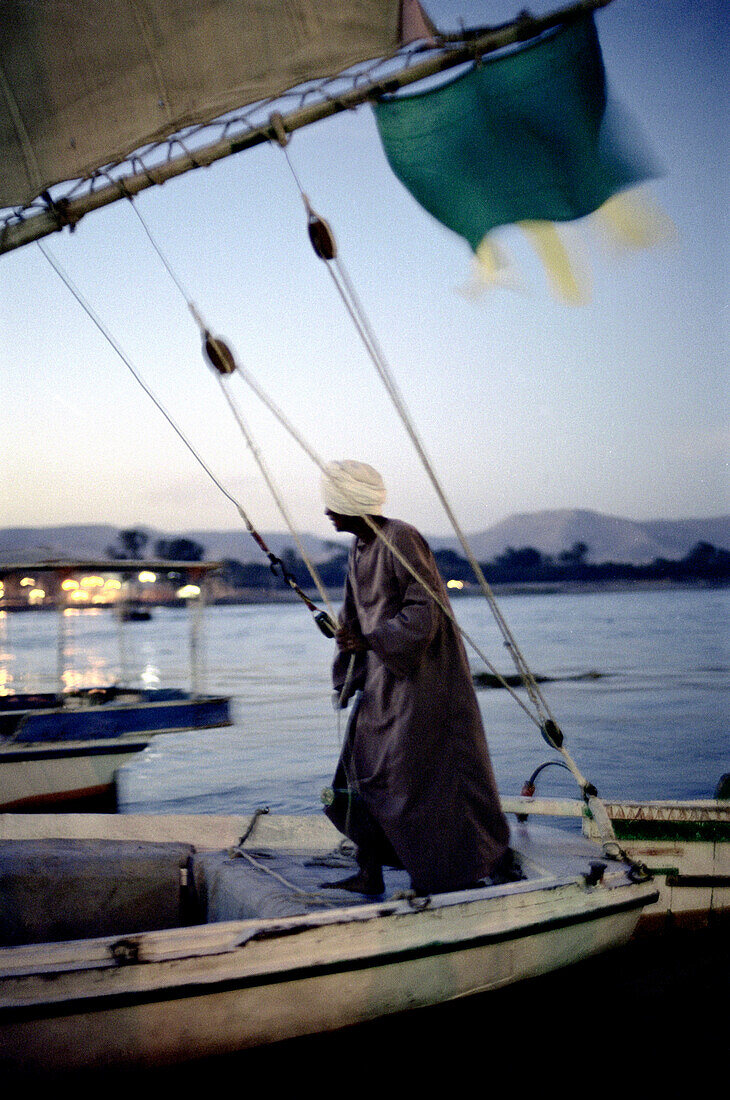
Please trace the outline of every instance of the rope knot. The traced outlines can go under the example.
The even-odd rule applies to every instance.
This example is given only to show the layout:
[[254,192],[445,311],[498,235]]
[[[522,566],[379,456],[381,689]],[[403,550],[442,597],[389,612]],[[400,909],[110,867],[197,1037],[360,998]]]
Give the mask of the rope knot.
[[275,138],[281,147],[284,148],[289,144],[290,136],[285,130],[282,115],[278,112],[273,112],[270,117],[270,123]]

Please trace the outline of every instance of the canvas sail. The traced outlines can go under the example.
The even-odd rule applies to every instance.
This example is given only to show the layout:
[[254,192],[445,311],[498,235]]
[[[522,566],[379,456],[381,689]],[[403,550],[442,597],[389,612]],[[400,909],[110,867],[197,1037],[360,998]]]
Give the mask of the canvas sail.
[[0,0],[0,207],[23,206],[55,183],[84,177],[104,165],[117,162],[143,145],[187,126],[211,120],[239,106],[275,96],[306,81],[339,72],[358,62],[392,53],[401,44],[401,0],[285,0],[61,0]]

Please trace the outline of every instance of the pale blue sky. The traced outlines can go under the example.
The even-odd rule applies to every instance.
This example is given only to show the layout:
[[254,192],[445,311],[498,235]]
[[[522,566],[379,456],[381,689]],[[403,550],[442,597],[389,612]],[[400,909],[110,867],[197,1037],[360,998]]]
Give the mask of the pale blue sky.
[[[496,288],[473,300],[459,292],[472,276],[470,248],[419,208],[388,169],[368,107],[297,132],[289,153],[313,205],[334,227],[342,257],[459,519],[467,531],[480,530],[512,513],[553,508],[588,508],[637,519],[698,517],[728,512],[728,306],[726,17],[721,0],[617,0],[596,16],[610,83],[650,140],[667,173],[648,190],[677,226],[677,240],[652,251],[617,255],[580,227],[572,231],[593,281],[591,304],[573,308],[553,298],[541,267],[516,229],[503,232],[525,285],[522,293]],[[390,487],[389,511],[433,534],[448,533],[447,521],[323,267],[309,247],[301,201],[281,150],[257,148],[143,194],[138,208],[212,330],[223,336],[323,458],[359,457],[379,467]],[[76,523],[142,524],[172,531],[240,527],[237,513],[203,473],[56,276],[36,245],[0,257],[0,526]],[[84,218],[74,234],[55,234],[45,243],[207,461],[263,531],[284,526],[200,352],[197,328],[127,203],[121,203]],[[318,470],[241,385],[242,409],[299,528],[330,534],[321,512]],[[441,26],[460,12],[466,24],[506,21],[522,7],[517,1],[425,0],[426,8]],[[556,5],[539,0],[531,10],[549,10]]]

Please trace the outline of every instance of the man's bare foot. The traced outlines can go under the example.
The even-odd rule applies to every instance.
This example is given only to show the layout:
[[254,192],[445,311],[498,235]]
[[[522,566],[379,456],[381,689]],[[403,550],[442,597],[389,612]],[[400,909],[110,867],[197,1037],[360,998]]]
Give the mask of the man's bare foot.
[[341,889],[369,896],[381,895],[385,889],[382,873],[367,873],[361,871],[343,880],[332,882],[324,882],[319,885],[324,888]]

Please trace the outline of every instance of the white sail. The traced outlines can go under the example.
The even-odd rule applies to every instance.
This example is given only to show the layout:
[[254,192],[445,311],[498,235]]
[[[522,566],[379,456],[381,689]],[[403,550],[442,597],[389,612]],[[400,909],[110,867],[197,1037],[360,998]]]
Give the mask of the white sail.
[[401,42],[401,0],[186,0],[0,0],[0,207],[23,206],[56,182],[82,178],[102,166],[119,161],[142,145],[191,124],[205,122],[239,106],[274,96],[303,82],[343,70],[358,62],[393,52]]
[[609,4],[612,0],[577,0],[546,16],[522,15],[511,23],[448,35],[439,33],[417,0],[216,0],[0,0],[0,255],[76,223],[88,213],[264,141],[280,139],[302,127],[494,51],[535,38],[548,29]]

